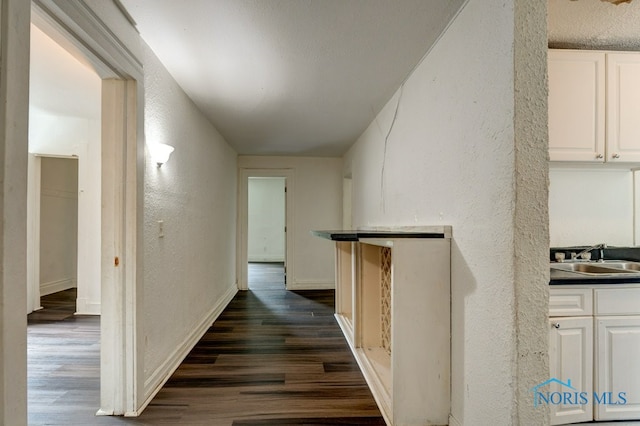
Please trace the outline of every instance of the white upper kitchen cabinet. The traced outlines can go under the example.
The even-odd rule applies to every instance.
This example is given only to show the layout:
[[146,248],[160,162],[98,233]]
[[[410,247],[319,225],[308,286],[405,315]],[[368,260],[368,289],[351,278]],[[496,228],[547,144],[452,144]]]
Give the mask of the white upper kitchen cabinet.
[[551,161],[564,161],[598,163],[640,163],[640,52],[612,52],[573,50],[550,50],[548,58],[549,88],[549,149]]
[[605,113],[606,57],[604,52],[565,50],[549,50],[548,55],[549,97],[548,101],[549,115],[549,152],[551,161],[605,162]]
[[640,53],[624,53],[607,53],[607,140],[608,146],[607,161],[634,162],[640,162]]

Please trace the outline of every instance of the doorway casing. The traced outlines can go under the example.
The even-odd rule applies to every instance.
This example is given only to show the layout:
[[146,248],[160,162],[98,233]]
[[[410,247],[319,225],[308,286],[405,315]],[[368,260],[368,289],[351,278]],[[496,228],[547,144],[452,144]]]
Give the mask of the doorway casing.
[[102,212],[101,299],[102,303],[101,338],[101,399],[98,415],[138,415],[143,405],[143,378],[141,332],[142,322],[138,308],[142,299],[142,250],[137,249],[142,246],[142,191],[144,158],[142,109],[143,85],[135,83],[143,79],[142,64],[124,45],[84,1],[72,2],[60,0],[32,0],[32,21],[60,45],[88,60],[102,79]]
[[260,169],[240,168],[239,172],[238,199],[238,221],[237,268],[238,286],[239,290],[248,290],[248,184],[249,178],[273,177],[278,177],[285,178],[285,188],[286,192],[285,199],[285,224],[286,228],[285,245],[286,243],[285,254],[286,279],[288,285],[292,282],[295,276],[294,269],[294,258],[293,260],[295,234],[293,208],[294,204],[295,189],[294,180],[294,169]]

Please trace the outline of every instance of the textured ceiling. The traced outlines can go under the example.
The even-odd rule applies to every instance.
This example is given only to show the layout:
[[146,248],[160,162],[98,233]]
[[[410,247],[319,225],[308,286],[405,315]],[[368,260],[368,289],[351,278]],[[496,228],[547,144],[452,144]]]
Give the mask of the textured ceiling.
[[556,48],[600,49],[605,50],[633,50],[640,51],[640,1],[634,1],[617,5],[602,1],[594,0],[548,0],[548,28],[549,46]]
[[341,155],[364,130],[436,40],[463,4],[463,0],[253,0],[120,0],[136,22],[142,37],[181,86],[233,147],[241,154],[270,155]]

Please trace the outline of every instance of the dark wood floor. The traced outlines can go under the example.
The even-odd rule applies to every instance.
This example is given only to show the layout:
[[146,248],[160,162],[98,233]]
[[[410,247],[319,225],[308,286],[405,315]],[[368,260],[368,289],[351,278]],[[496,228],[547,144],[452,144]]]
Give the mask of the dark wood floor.
[[98,316],[75,316],[76,290],[72,289],[40,298],[44,309],[29,314],[27,331],[28,371],[28,420],[30,425],[68,425],[94,424],[94,415],[99,405],[99,390],[100,320]]
[[263,263],[251,262],[248,265],[248,285],[250,290],[266,290],[270,289],[277,290],[281,290],[285,288],[284,263],[280,262]]
[[61,311],[54,306],[52,313],[39,312],[40,319],[29,319],[29,425],[114,425],[118,424],[246,426],[279,425],[385,425],[381,415],[333,317],[333,290],[295,292],[280,290],[240,291],[139,418],[134,419],[93,417],[98,406],[99,320],[95,317],[69,316],[59,322],[41,318],[45,315],[62,316]]

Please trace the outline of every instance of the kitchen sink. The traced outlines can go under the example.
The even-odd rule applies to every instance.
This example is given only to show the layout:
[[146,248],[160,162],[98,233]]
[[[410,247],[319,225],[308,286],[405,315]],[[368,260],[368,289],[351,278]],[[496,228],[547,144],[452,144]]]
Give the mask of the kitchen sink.
[[626,261],[606,261],[601,264],[603,267],[620,269],[630,271],[640,272],[640,263],[636,262]]
[[600,264],[588,263],[562,263],[552,264],[550,268],[566,271],[592,275],[613,274],[633,274],[640,273],[640,264],[633,262],[605,262]]

